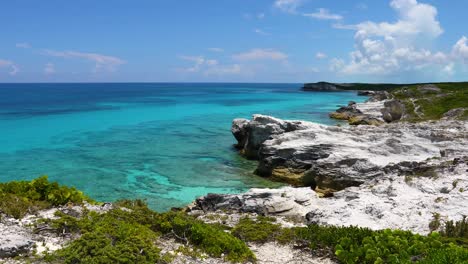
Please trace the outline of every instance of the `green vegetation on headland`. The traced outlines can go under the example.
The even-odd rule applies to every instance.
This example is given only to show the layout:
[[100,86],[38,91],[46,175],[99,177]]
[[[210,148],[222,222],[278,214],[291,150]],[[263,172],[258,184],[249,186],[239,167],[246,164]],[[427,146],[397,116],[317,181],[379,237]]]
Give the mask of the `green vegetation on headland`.
[[[433,120],[438,120],[445,117],[451,119],[468,120],[468,82],[450,83],[419,84],[335,84],[321,82],[323,83],[307,84],[303,87],[305,91],[331,91],[354,90],[365,90],[371,92],[361,92],[362,95],[368,95],[372,97],[374,101],[387,100],[392,100],[385,103],[384,109],[381,110],[385,121],[389,122],[398,121],[404,121],[415,122]],[[381,125],[383,122],[365,115],[358,111],[352,104],[347,107],[343,107],[330,114],[331,118],[346,120],[353,125],[365,124],[372,125]]]
[[305,83],[302,89],[306,91],[355,91],[359,90],[380,91],[386,91],[403,86],[405,86],[400,84],[380,83],[338,83],[320,82],[315,83]]
[[405,106],[406,114],[405,120],[410,121],[417,121],[436,120],[440,119],[451,110],[458,109],[463,113],[458,113],[458,119],[468,120],[468,85],[467,81],[462,83],[440,83],[434,85],[433,89],[428,88],[424,89],[424,86],[414,85],[401,87],[390,91],[394,98],[403,102]]
[[371,91],[388,91],[406,86],[418,86],[428,84],[432,84],[444,86],[467,86],[468,82],[455,82],[433,83],[416,83],[406,84],[384,83],[338,83],[320,82],[315,83],[305,83],[302,89],[308,91],[323,90],[327,90],[346,91],[360,91],[364,90]]
[[[56,213],[57,219],[43,219],[39,224],[58,234],[71,234],[77,238],[60,250],[35,258],[53,263],[170,263],[174,256],[162,253],[157,243],[160,238],[171,238],[206,255],[214,257],[222,257],[226,260],[234,262],[255,262],[255,257],[246,242],[262,243],[273,241],[284,244],[293,244],[310,250],[311,255],[331,257],[343,263],[464,263],[468,260],[468,221],[464,220],[457,223],[450,223],[441,234],[435,232],[426,237],[406,231],[392,230],[373,231],[369,229],[356,227],[339,227],[312,225],[305,227],[285,228],[275,222],[275,218],[260,217],[256,219],[242,218],[234,228],[216,224],[207,224],[183,212],[174,212],[158,213],[151,210],[141,200],[131,201],[126,200],[114,203],[113,208],[105,212],[97,212],[84,210],[80,216],[73,216],[60,211]],[[24,208],[24,200],[31,205],[39,203],[43,204],[42,208],[70,203],[77,204],[90,200],[74,189],[48,182],[45,177],[29,182],[13,182],[0,184],[0,193],[2,197],[13,195],[18,199],[10,199],[9,204],[2,204],[1,210],[3,214],[20,217],[31,211],[11,212],[10,208],[20,204]],[[186,252],[182,247],[179,252]]]

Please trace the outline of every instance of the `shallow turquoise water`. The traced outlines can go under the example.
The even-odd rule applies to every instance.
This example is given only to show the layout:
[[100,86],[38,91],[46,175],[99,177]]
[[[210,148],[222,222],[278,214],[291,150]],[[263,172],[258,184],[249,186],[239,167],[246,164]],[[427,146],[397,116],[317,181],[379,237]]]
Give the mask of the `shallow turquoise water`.
[[301,119],[333,125],[327,113],[350,100],[363,101],[352,92],[334,93],[300,92],[300,84],[0,84],[0,180],[29,179],[46,174],[53,180],[79,188],[97,200],[108,201],[124,198],[145,198],[153,209],[166,210],[171,207],[185,205],[198,196],[212,192],[223,193],[241,192],[252,187],[279,186],[252,174],[257,163],[240,158],[232,147],[235,141],[230,132],[231,119],[238,117],[250,118],[255,112],[287,119]]

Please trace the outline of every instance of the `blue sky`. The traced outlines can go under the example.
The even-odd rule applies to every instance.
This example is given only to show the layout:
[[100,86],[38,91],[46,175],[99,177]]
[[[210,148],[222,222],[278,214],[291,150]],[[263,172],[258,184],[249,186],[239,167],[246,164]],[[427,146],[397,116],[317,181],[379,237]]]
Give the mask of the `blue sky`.
[[78,1],[48,0],[7,0],[0,2],[0,82],[269,82],[312,82],[321,80],[347,82],[397,82],[468,81],[468,19],[466,15],[468,1],[462,0],[361,0],[211,0],[189,1],[173,0],[107,1],[85,0]]

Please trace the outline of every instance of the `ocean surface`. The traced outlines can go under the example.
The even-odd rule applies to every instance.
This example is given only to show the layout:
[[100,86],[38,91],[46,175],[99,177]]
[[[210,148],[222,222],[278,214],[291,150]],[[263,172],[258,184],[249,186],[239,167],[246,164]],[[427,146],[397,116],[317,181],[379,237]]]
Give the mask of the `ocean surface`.
[[285,119],[298,119],[330,124],[336,123],[329,119],[327,113],[350,100],[362,101],[366,98],[356,96],[353,92],[330,93],[322,92],[300,92],[301,84],[203,84],[173,83],[127,83],[123,84],[0,84],[0,181],[30,179],[47,174],[51,180],[76,187],[95,199],[102,201],[112,201],[124,198],[145,199],[152,208],[161,211],[188,204],[197,197],[209,193],[238,193],[253,187],[275,187],[280,185],[251,174],[257,163],[240,158],[232,146],[236,142],[230,132],[231,120],[237,117],[250,118],[253,113],[261,113]]

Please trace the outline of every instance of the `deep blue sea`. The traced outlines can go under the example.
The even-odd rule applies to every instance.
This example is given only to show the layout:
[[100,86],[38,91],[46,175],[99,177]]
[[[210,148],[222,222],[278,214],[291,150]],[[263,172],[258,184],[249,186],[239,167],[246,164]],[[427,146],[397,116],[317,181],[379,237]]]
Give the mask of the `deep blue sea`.
[[333,125],[327,113],[350,100],[363,101],[352,92],[332,93],[300,92],[301,84],[218,84],[152,83],[102,84],[0,84],[0,181],[30,179],[47,174],[51,180],[77,187],[93,198],[102,201],[112,201],[123,198],[146,199],[151,207],[160,211],[190,203],[194,198],[211,192],[222,193],[237,193],[252,187],[275,187],[279,184],[270,182],[252,174],[257,163],[240,158],[232,146],[235,141],[230,132],[231,120],[237,117],[250,118],[255,112],[287,119],[301,119]]

